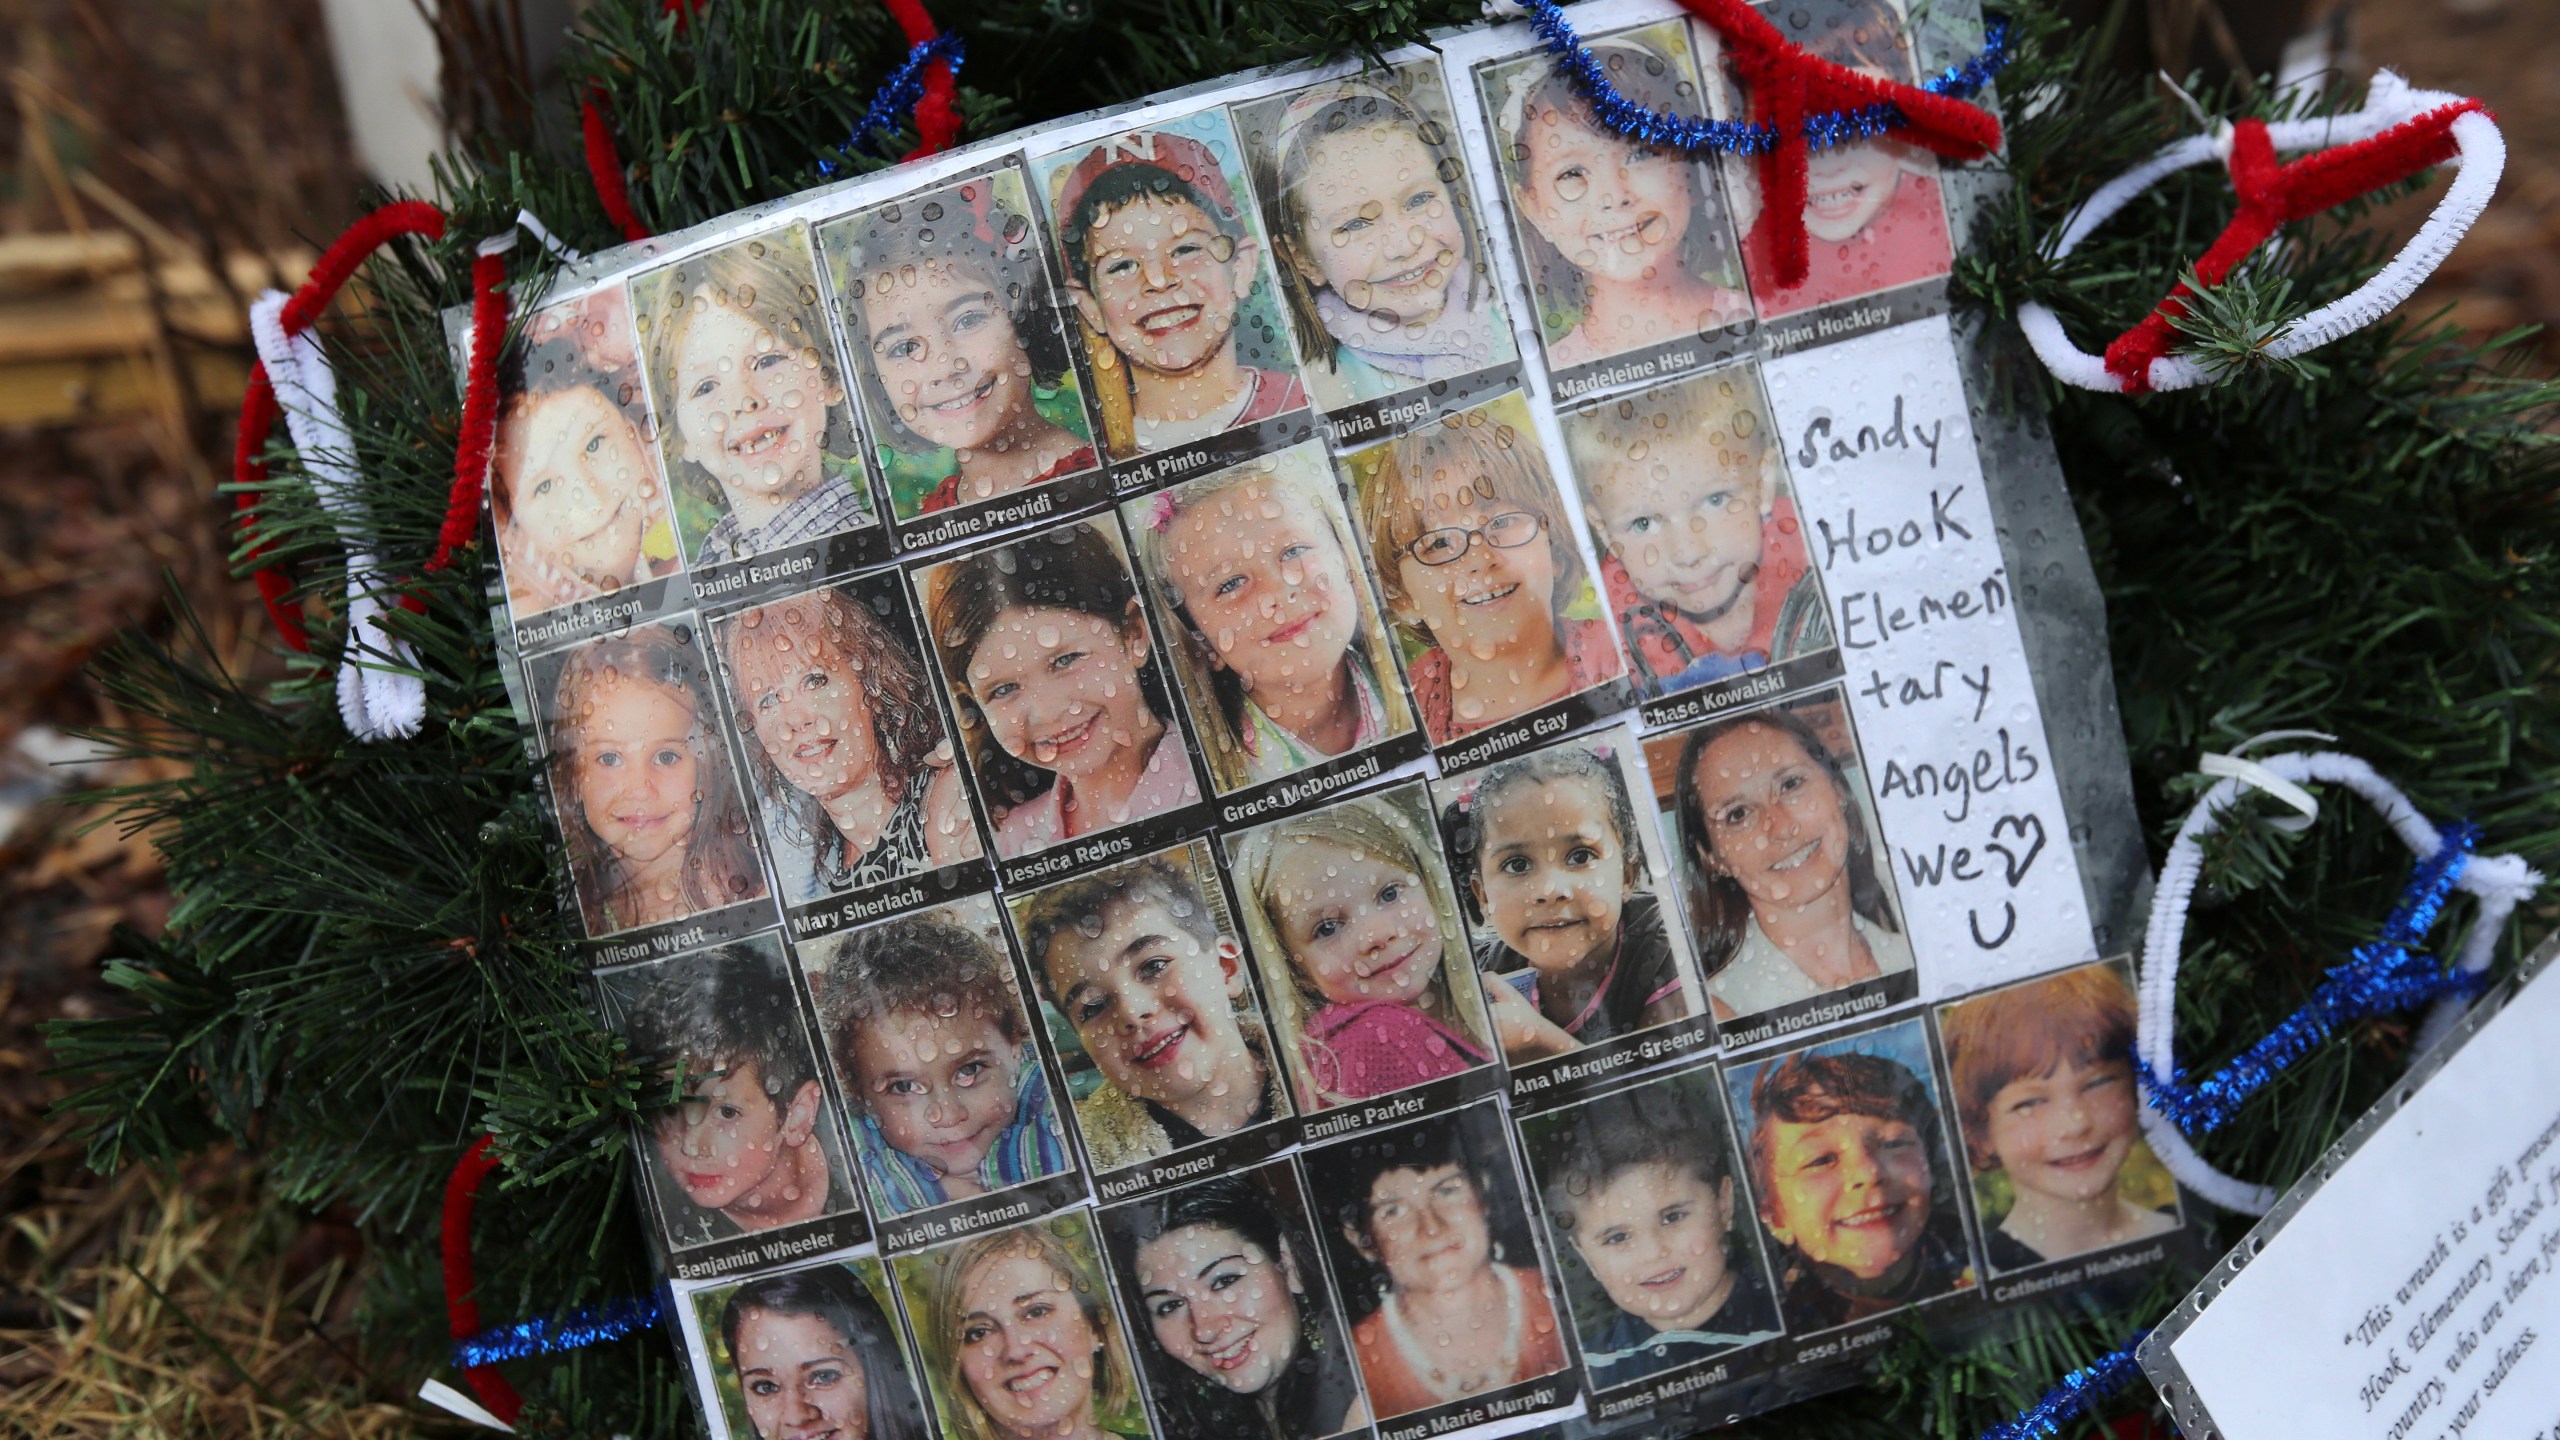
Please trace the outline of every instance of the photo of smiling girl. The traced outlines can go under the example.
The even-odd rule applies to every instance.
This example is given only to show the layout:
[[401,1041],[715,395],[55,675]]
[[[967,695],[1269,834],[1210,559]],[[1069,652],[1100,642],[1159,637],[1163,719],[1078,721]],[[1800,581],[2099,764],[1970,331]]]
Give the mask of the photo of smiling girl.
[[1595,1389],[1608,1389],[1667,1374],[1781,1334],[1712,1068],[1673,1073],[1590,1102],[1521,1120],[1522,1140],[1538,1182],[1585,1362]]
[[1604,619],[1525,401],[1514,391],[1488,404],[1441,417],[1400,438],[1345,457],[1341,463],[1355,494],[1360,530],[1405,654],[1407,676],[1427,734],[1436,747],[1624,677],[1625,665]]
[[893,574],[766,603],[711,622],[725,668],[724,685],[759,800],[762,828],[789,903],[803,903],[979,858],[983,849],[933,686],[919,652],[907,596]]
[[637,367],[627,301],[618,286],[540,309],[527,325],[521,363],[502,370],[498,433],[487,485],[512,614],[519,619],[574,601],[619,593],[674,574],[682,568]]
[[[1748,158],[1727,161],[1724,173],[1745,238],[1744,251],[1753,297],[1764,320],[1945,277],[1952,269],[1952,245],[1936,159],[1926,150],[1887,134],[1809,150],[1804,221],[1808,242],[1808,275],[1800,285],[1779,288],[1767,279],[1774,261],[1770,239],[1752,225],[1760,205],[1757,164]],[[1894,0],[1805,0],[1765,12],[1784,38],[1825,60],[1880,79],[1912,84],[1915,68],[1903,16]],[[1699,27],[1713,73],[1721,77],[1715,93],[1719,119],[1757,118],[1746,86],[1715,54],[1713,33]]]
[[1477,979],[1447,869],[1430,825],[1427,799],[1417,781],[1227,835],[1230,864],[1241,894],[1245,928],[1278,1028],[1290,1048],[1290,1066],[1304,1112],[1365,1100],[1484,1067],[1494,1059],[1485,1014],[1491,982]]
[[1074,1169],[991,897],[983,896],[925,910],[795,947],[818,1005],[822,1036],[849,1114],[855,1150],[878,1218],[896,1217],[1029,1183]]
[[647,1188],[656,1197],[658,1221],[671,1249],[682,1249],[860,1212],[844,1147],[820,1081],[815,1050],[778,939],[770,932],[748,940],[598,975],[604,1018],[628,1043],[633,1062],[661,1074],[657,1107],[642,1120]]
[[1871,985],[1904,999],[1917,989],[1912,947],[1895,897],[1862,764],[1842,699],[1835,692],[1725,717],[1650,740],[1645,748],[1658,787],[1669,785],[1693,932],[1718,1021],[1749,1020],[1855,986]]
[[1367,1427],[1369,1415],[1298,1181],[1283,1162],[1211,1179],[1100,1214],[1122,1294],[1132,1310],[1140,1360],[1164,1434],[1238,1440],[1316,1440]]
[[[1713,167],[1614,133],[1603,126],[1561,69],[1543,53],[1479,67],[1477,78],[1544,341],[1560,399],[1594,388],[1576,372],[1629,351],[1699,340],[1752,319],[1733,226]],[[1586,42],[1619,94],[1646,107],[1697,118],[1707,115],[1686,28],[1676,19]],[[1697,344],[1679,367],[1709,362],[1739,345],[1739,337],[1722,337],[1731,343]]]
[[1116,529],[1106,520],[1069,523],[915,573],[921,608],[996,835],[998,855],[1011,859],[1198,803],[1201,791],[1164,684],[1162,665]]
[[1096,407],[1113,459],[1182,446],[1279,417],[1309,404],[1276,300],[1269,256],[1238,196],[1247,193],[1234,134],[1223,109],[1210,109],[1039,160],[1036,165],[1055,231],[1063,276],[1093,368]]
[[1343,504],[1320,445],[1311,442],[1126,504],[1121,508],[1196,725],[1214,788],[1223,795],[1414,733],[1415,723]]
[[1664,1025],[1703,1011],[1700,987],[1690,974],[1685,940],[1654,894],[1654,868],[1625,767],[1632,742],[1626,730],[1616,729],[1500,761],[1484,770],[1434,782],[1454,875],[1477,943],[1476,966],[1499,983],[1487,986],[1506,1061],[1515,1067]]
[[1235,109],[1274,250],[1281,289],[1317,406],[1331,412],[1431,383],[1456,380],[1515,360],[1516,348],[1487,253],[1439,65],[1426,60],[1316,85]]
[[628,282],[666,465],[678,493],[677,520],[698,569],[873,524],[851,411],[819,291],[806,228],[794,223],[640,274]]
[[1078,1210],[893,1260],[945,1435],[952,1440],[1100,1440],[1151,1435],[1127,1336],[1105,1274],[1089,1211]]
[[1205,839],[1006,899],[1054,1036],[1073,1036],[1057,1044],[1087,1156],[1099,1175],[1290,1117],[1286,1086]]
[[648,625],[539,658],[528,666],[541,711],[551,794],[584,932],[591,938],[666,923],[764,897],[768,893],[699,629],[684,623]]
[[887,481],[892,513],[900,521],[1017,492],[1092,470],[1099,462],[1079,380],[1070,359],[1062,300],[1051,287],[1022,174],[1008,167],[820,225],[816,235],[839,297],[862,407],[874,438],[873,454]]
[[735,1440],[929,1440],[931,1429],[899,1341],[887,1273],[877,1259],[861,1258],[768,1275],[741,1284],[700,1290],[692,1295],[693,1324],[712,1363],[714,1403],[704,1409]]
[[1993,1272],[2011,1271],[2154,1237],[2179,1227],[2177,1188],[2140,1133],[2132,1050],[2137,1005],[2120,961],[2082,967],[1975,996],[1938,1011],[1960,1130],[1974,1177],[1986,1258]]
[[1781,1308],[1792,1337],[1862,1321],[1974,1287],[1978,1280],[1964,1235],[1923,1025],[1917,1018],[1730,1069],[1725,1075],[1738,1126],[1747,1136],[1747,1167],[1756,1210],[1773,1249]]

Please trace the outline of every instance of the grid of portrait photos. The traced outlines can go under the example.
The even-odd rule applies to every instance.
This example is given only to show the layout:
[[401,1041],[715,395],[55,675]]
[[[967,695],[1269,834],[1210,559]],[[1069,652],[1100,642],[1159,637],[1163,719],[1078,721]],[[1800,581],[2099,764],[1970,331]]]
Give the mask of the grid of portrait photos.
[[[2136,1127],[2129,968],[2101,958],[1944,309],[1949,213],[1932,160],[1887,136],[1817,153],[1807,206],[1813,274],[1779,290],[1753,243],[1756,177],[1612,137],[1518,24],[1460,32],[1388,65],[1277,73],[969,147],[566,268],[508,357],[490,500],[511,665],[598,1014],[665,1083],[632,1145],[713,1435],[1382,1437],[1694,1430],[1844,1383],[1913,1319],[1953,1335],[2032,1298],[2159,1265],[2181,1228],[2180,1197]],[[1749,116],[1713,35],[1661,0],[1601,0],[1572,14],[1623,93],[1686,116]],[[1771,16],[1816,52],[1879,75],[1926,73],[1898,0],[1791,0]]]

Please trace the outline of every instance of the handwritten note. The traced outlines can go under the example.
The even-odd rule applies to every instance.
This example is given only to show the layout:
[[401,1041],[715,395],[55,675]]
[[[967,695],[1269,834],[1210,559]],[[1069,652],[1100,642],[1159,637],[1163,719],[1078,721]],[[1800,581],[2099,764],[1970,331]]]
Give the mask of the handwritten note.
[[2560,1190],[2560,980],[2546,970],[2478,1033],[2322,1185],[2169,1348],[2226,1440],[2556,1440],[2560,1432]]
[[1770,362],[1765,374],[1800,501],[1809,546],[1829,594],[1847,673],[1847,688],[1892,869],[1920,956],[1923,993],[1934,999],[2096,957],[2096,947],[2016,615],[2018,587],[1995,532],[1949,327],[1941,317]]

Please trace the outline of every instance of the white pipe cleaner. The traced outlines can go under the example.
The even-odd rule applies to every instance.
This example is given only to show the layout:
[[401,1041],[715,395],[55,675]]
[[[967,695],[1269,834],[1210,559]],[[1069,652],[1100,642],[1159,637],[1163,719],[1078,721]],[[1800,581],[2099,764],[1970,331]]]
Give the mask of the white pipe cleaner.
[[[2158,880],[2140,968],[2137,1054],[2151,1076],[2178,1077],[2175,1035],[2177,974],[2188,910],[2202,870],[2202,838],[2220,828],[2222,816],[2251,788],[2266,790],[2311,814],[2318,806],[2302,785],[2340,784],[2367,800],[2422,863],[2438,854],[2445,841],[2402,792],[2361,760],[2338,752],[2290,752],[2253,760],[2208,755],[2206,770],[2224,776],[2205,793],[2178,831]],[[2466,860],[2452,886],[2476,899],[2479,910],[2452,962],[2455,973],[2476,976],[2485,972],[2507,919],[2545,878],[2516,855],[2474,855]],[[2277,1199],[2276,1189],[2226,1175],[2201,1159],[2177,1125],[2154,1104],[2141,1109],[2142,1126],[2155,1152],[2180,1183],[2218,1206],[2247,1214],[2265,1214]],[[2463,1013],[2465,999],[2456,993],[2435,1000],[2416,1038],[2420,1053],[2447,1035]]]
[[292,438],[322,506],[331,515],[347,553],[346,644],[338,679],[339,710],[349,732],[363,740],[413,736],[422,725],[425,709],[424,683],[411,649],[381,627],[387,601],[378,586],[377,561],[362,545],[362,478],[354,464],[354,442],[338,410],[334,375],[313,329],[288,337],[282,328],[281,313],[290,298],[284,291],[268,290],[253,303],[249,316],[252,336]]

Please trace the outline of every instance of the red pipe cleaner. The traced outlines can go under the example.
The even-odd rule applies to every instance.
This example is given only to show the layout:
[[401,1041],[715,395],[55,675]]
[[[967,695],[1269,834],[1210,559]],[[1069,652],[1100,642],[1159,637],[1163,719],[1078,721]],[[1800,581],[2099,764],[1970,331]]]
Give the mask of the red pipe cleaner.
[[[958,139],[960,119],[955,106],[956,78],[948,60],[937,60],[928,68],[914,113],[920,142],[907,158],[930,156],[952,147]],[[883,0],[911,47],[939,38],[939,30],[920,0]]]
[[[472,1143],[455,1166],[444,1193],[440,1234],[445,1298],[450,1333],[457,1342],[471,1337],[481,1330],[471,1246],[471,1225],[480,1184],[499,1163],[493,1152],[494,1136],[484,1134]],[[519,1419],[524,1403],[515,1388],[492,1366],[466,1368],[463,1375],[487,1409],[512,1426]]]
[[[323,254],[280,312],[280,325],[286,336],[296,335],[314,323],[347,280],[376,249],[401,234],[440,239],[447,223],[441,211],[425,201],[406,200],[388,204],[355,221]],[[234,448],[235,512],[252,561],[260,560],[271,548],[255,526],[258,494],[270,475],[263,456],[269,434],[282,415],[262,362],[252,367],[245,391]],[[310,642],[299,603],[291,599],[291,581],[274,565],[260,565],[253,576],[262,601],[284,641],[296,651],[308,652]]]
[[639,220],[630,202],[623,166],[601,107],[607,96],[602,84],[591,81],[581,101],[581,121],[585,162],[599,200],[608,217],[627,242],[649,238],[652,232]]
[[[2486,109],[2478,100],[2465,100],[2429,111],[2364,140],[2313,153],[2288,164],[2280,164],[2265,122],[2253,118],[2233,126],[2229,167],[2238,206],[2233,218],[2194,265],[2195,277],[2210,289],[2282,227],[2448,161],[2458,152],[2450,127],[2460,115]],[[2196,293],[2182,280],[2151,314],[2117,338],[2105,351],[2106,370],[2123,380],[2127,393],[2148,392],[2150,365],[2167,354],[2177,339],[2173,321],[2187,313],[2186,299]]]
[[[497,357],[503,343],[509,307],[503,287],[507,277],[503,250],[482,252],[474,260],[472,326],[465,386],[465,400],[447,508],[435,550],[424,568],[428,574],[445,569],[455,554],[476,540],[483,487],[495,435],[497,403]],[[414,592],[403,600],[413,612],[423,608]]]
[[1715,28],[1749,92],[1752,122],[1773,126],[1776,144],[1758,158],[1763,203],[1753,229],[1775,264],[1774,284],[1782,288],[1803,283],[1809,268],[1809,242],[1803,221],[1808,146],[1802,125],[1809,114],[1889,103],[1899,108],[1908,123],[1894,133],[1949,159],[1974,160],[1997,151],[2002,133],[1998,120],[1983,109],[1921,88],[1870,76],[1821,58],[1790,42],[1746,0],[1681,0],[1685,7]]

